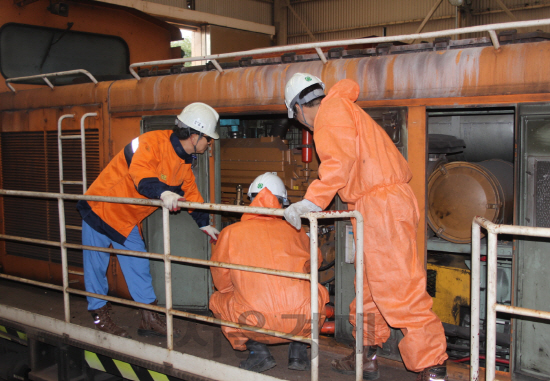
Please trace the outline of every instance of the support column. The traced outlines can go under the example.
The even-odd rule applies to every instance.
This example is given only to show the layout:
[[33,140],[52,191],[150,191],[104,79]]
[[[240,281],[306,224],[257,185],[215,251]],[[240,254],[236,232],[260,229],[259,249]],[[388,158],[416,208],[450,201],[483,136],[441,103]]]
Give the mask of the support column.
[[287,33],[288,25],[287,16],[288,12],[285,0],[274,0],[273,6],[274,24],[276,32],[276,45],[280,46],[283,45],[287,45]]

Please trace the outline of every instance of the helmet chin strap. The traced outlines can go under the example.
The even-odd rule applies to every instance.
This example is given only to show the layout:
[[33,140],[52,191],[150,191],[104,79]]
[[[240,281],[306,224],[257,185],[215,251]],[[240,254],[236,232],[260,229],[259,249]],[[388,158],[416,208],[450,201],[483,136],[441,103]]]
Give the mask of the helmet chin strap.
[[304,123],[312,132],[313,130],[313,126],[312,126],[307,122],[303,109],[302,104],[299,103],[300,109],[301,110]]
[[196,142],[193,147],[194,147],[194,154],[197,154],[197,148],[196,150],[199,141],[200,141],[203,136],[203,135],[201,132],[198,136],[197,134],[198,138]]

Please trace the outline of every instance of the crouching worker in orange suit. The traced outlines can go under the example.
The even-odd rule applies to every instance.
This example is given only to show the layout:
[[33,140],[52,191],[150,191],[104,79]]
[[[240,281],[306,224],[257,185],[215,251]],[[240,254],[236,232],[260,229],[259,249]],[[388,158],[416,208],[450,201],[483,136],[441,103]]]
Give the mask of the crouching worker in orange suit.
[[[210,299],[210,308],[216,318],[296,335],[309,336],[311,328],[310,282],[305,280],[216,267],[212,267],[211,270],[216,291]],[[263,215],[244,214],[240,222],[229,226],[222,230],[212,256],[213,261],[305,273],[310,271],[310,251],[309,238],[304,231],[297,231],[279,217]],[[274,367],[276,363],[266,344],[275,344],[289,342],[288,340],[244,330],[223,326],[221,330],[236,351],[250,350],[248,358],[240,363],[240,368],[256,372],[262,372]],[[287,193],[282,180],[274,174],[268,172],[260,176],[251,184],[248,194],[252,201],[251,206],[273,208],[281,208],[286,200]],[[309,370],[309,363],[306,344],[299,342],[290,342],[288,368],[294,370]],[[319,284],[319,311],[323,311],[318,318],[320,328],[325,320],[324,306],[329,300],[328,291]],[[322,258],[319,252],[319,264]]]
[[[347,79],[337,82],[324,97],[324,82],[311,74],[295,73],[286,84],[285,100],[290,118],[295,118],[314,133],[314,141],[320,161],[319,178],[310,185],[303,200],[285,209],[285,219],[297,229],[301,228],[300,215],[312,211],[319,211],[327,207],[337,192],[350,209],[360,211],[364,218],[364,359],[363,378],[373,380],[379,377],[376,351],[390,336],[389,326],[402,330],[404,336],[399,345],[403,362],[410,371],[419,372],[418,380],[446,380],[446,340],[441,322],[431,309],[433,301],[426,291],[426,273],[423,261],[418,257],[416,240],[419,211],[415,196],[408,183],[412,175],[407,163],[384,130],[355,103],[360,93],[359,84]],[[343,374],[353,374],[355,367],[355,353],[333,362],[332,369]],[[355,326],[355,299],[350,306],[350,322]]]

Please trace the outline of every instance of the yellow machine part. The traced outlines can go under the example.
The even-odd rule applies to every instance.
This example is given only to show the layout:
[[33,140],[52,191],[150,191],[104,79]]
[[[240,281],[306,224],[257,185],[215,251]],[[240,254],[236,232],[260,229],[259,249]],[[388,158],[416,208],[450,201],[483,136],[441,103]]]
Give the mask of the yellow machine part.
[[428,273],[428,291],[433,299],[433,305],[432,309],[441,320],[443,322],[455,325],[460,325],[460,313],[461,307],[469,307],[470,303],[470,284],[471,280],[470,271],[466,269],[444,266],[428,263],[427,267]]

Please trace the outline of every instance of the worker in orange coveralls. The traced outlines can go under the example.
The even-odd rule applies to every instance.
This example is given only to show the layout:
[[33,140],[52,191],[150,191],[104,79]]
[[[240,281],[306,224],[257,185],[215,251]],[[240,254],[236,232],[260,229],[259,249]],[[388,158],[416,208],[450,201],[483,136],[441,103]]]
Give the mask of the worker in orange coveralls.
[[[216,267],[211,267],[214,284],[217,290],[210,299],[210,308],[216,318],[296,335],[309,336],[311,328],[310,282],[305,280]],[[310,271],[310,250],[309,239],[304,231],[297,231],[279,217],[263,215],[244,214],[240,222],[229,226],[222,230],[212,256],[213,261],[305,273]],[[244,330],[223,326],[222,331],[235,350],[249,350],[249,357],[240,363],[240,368],[261,373],[274,367],[276,363],[266,344],[286,343],[288,340]],[[281,208],[286,200],[287,192],[281,179],[271,172],[259,176],[251,185],[248,194],[252,201],[251,206],[273,208]],[[290,342],[288,368],[294,370],[306,370],[310,368],[306,343]],[[329,300],[328,291],[319,284],[319,327],[325,320],[324,306]],[[319,251],[319,264],[322,258]]]
[[[389,326],[402,330],[404,336],[399,345],[401,356],[409,371],[419,372],[417,380],[446,380],[446,340],[441,321],[431,310],[432,300],[426,291],[426,273],[423,262],[417,252],[416,238],[419,212],[415,196],[408,183],[412,175],[407,163],[384,130],[355,103],[361,90],[357,82],[347,79],[341,80],[333,86],[325,97],[324,82],[311,74],[295,73],[286,84],[285,97],[289,117],[295,118],[313,132],[316,149],[320,159],[319,178],[310,185],[303,200],[285,209],[285,219],[297,229],[301,228],[300,216],[308,212],[325,210],[337,192],[351,210],[359,210],[364,218],[364,355],[363,379],[373,380],[379,377],[376,351],[390,336]],[[342,374],[354,374],[355,354],[332,361],[332,369]],[[355,299],[350,306],[350,321],[355,328]]]

